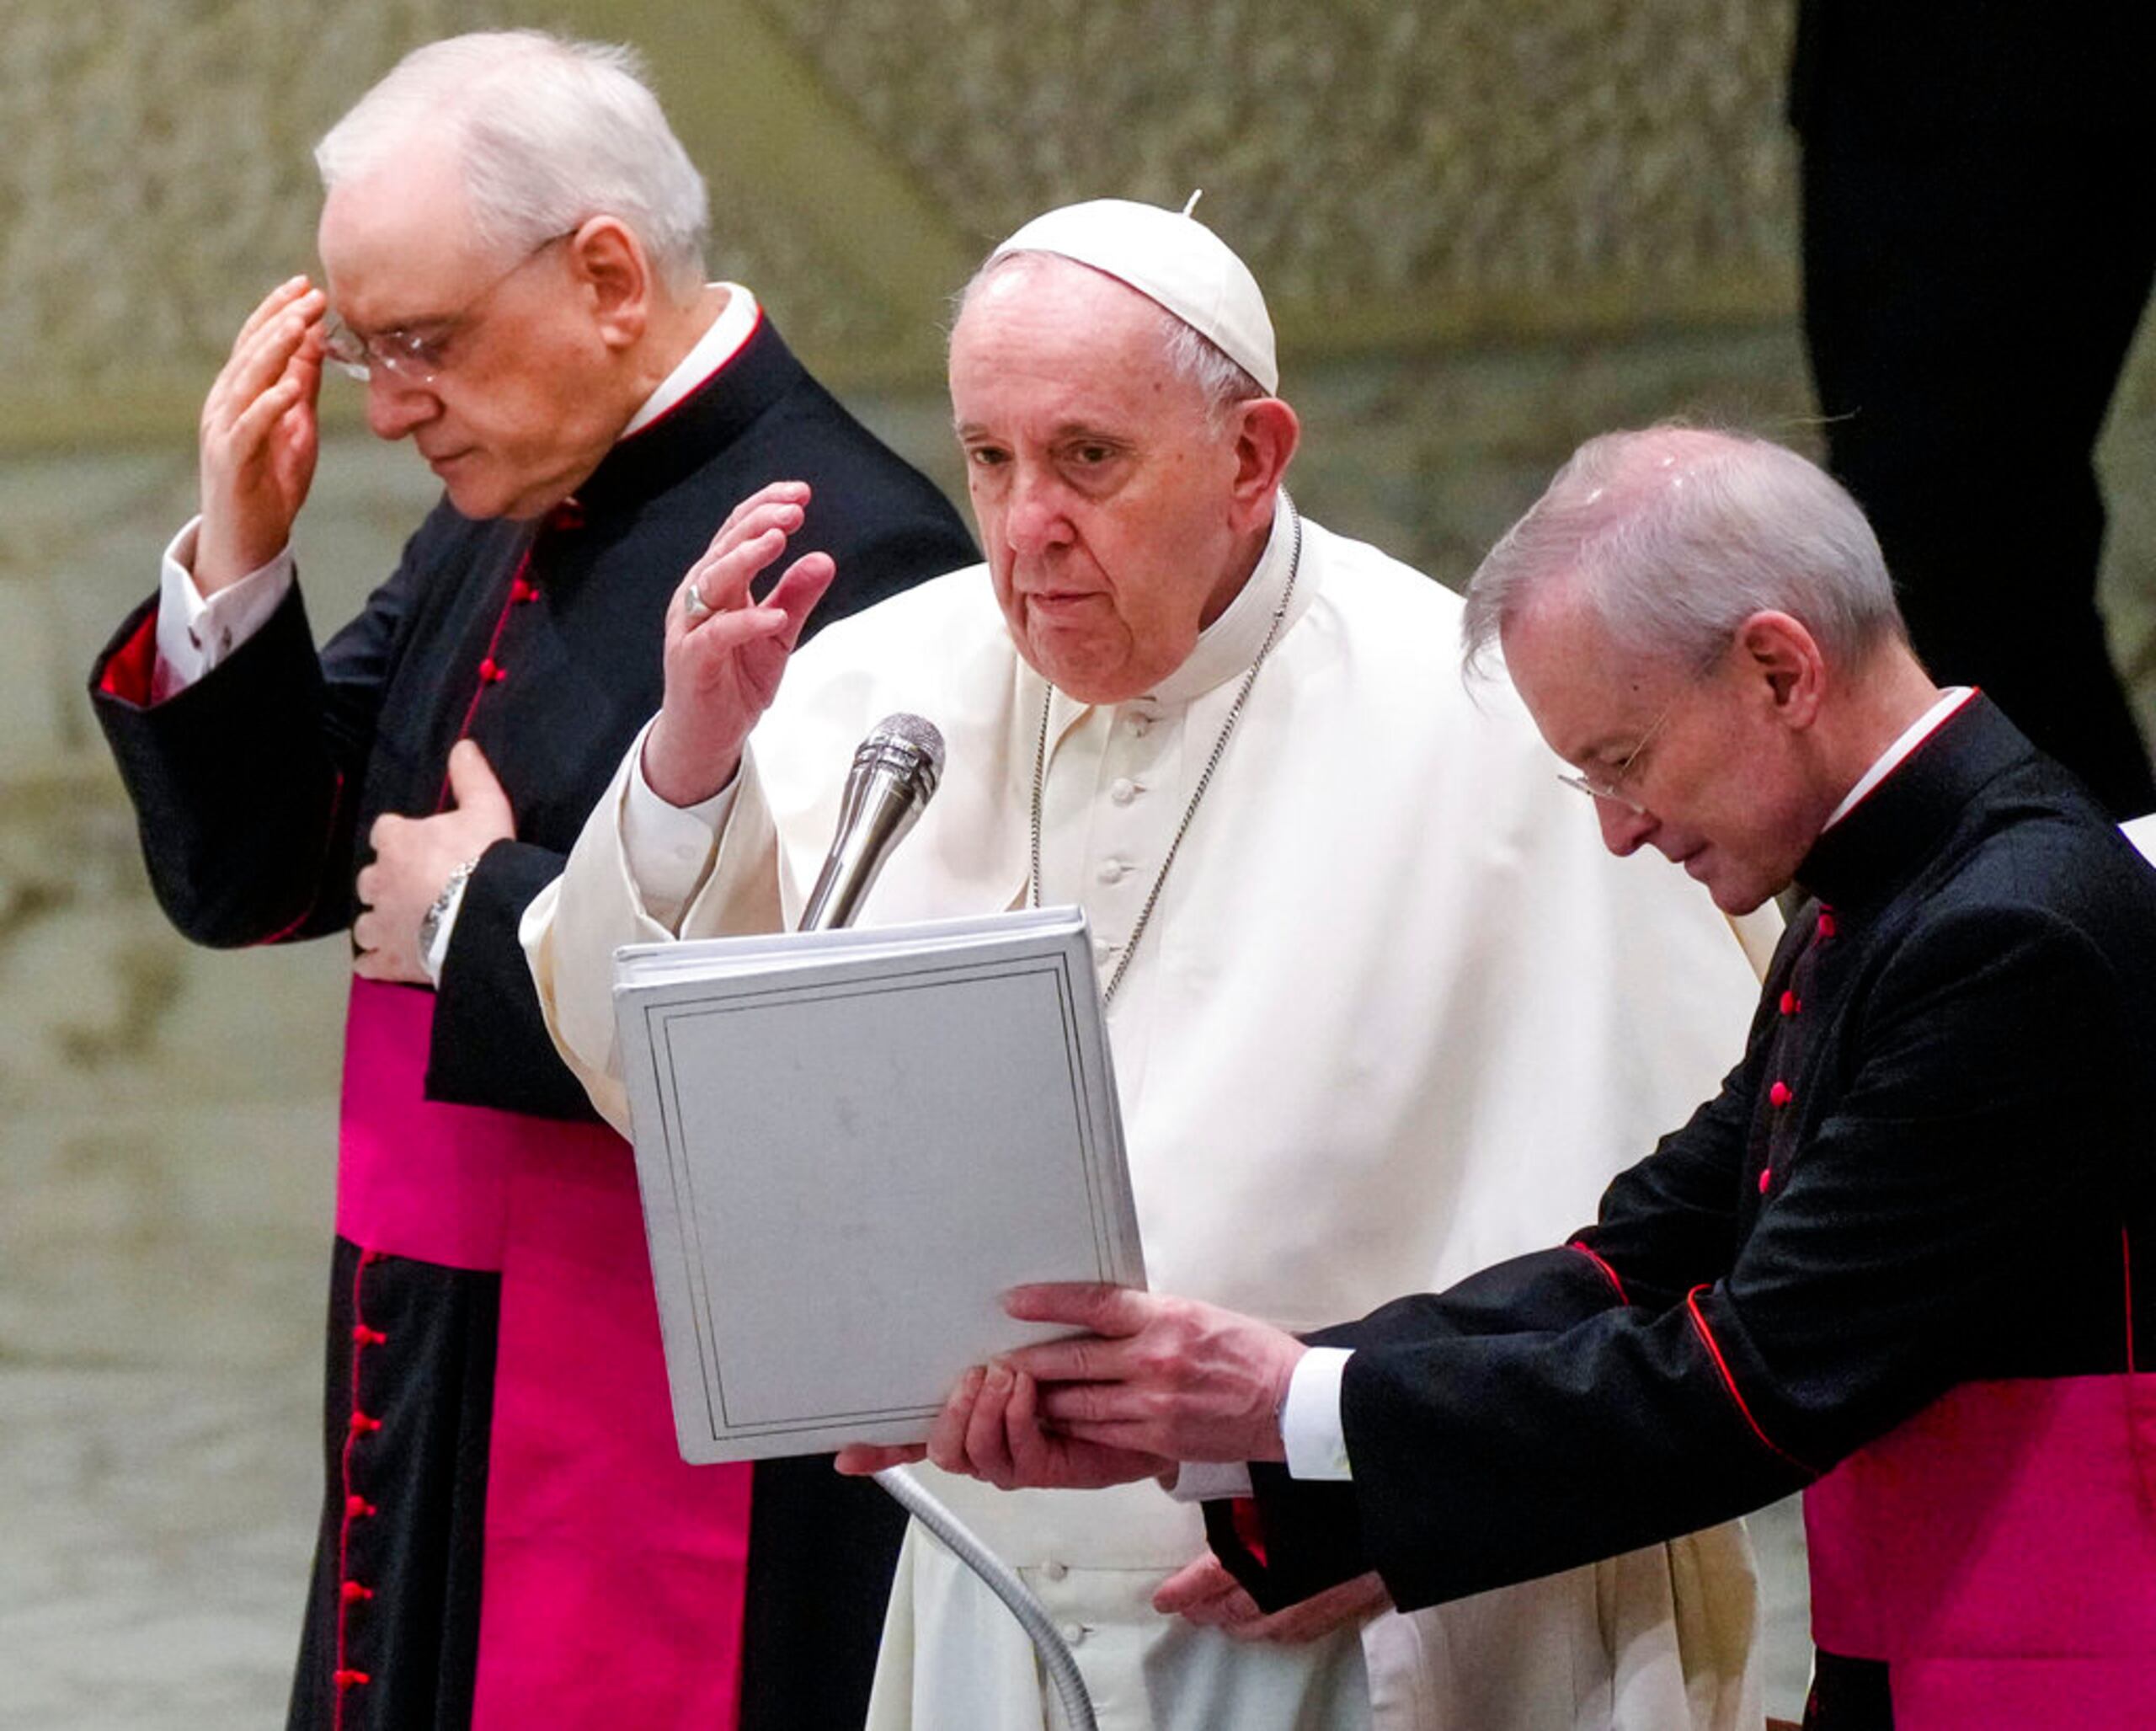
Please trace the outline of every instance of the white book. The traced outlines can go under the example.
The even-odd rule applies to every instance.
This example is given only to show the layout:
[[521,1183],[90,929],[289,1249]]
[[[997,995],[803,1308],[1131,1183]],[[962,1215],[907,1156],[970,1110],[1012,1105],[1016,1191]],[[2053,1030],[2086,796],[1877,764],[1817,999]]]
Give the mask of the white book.
[[614,999],[639,1181],[680,1451],[693,1463],[818,1452],[849,1442],[918,1443],[963,1370],[999,1353],[1067,1331],[1009,1319],[999,1296],[1023,1281],[1085,1280],[1144,1286],[1143,1260],[1089,933],[1081,910],[1059,908],[895,927],[632,946],[616,953]]

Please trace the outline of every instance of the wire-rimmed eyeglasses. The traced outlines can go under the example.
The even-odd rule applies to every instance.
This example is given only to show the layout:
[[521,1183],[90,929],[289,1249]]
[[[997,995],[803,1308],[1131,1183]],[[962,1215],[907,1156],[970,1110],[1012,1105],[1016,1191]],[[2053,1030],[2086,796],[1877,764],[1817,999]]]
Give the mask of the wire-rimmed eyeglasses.
[[1639,769],[1643,756],[1675,708],[1677,699],[1673,696],[1625,758],[1604,779],[1577,771],[1560,772],[1558,778],[1564,784],[1593,799],[1609,801],[1622,805],[1636,815],[1645,815],[1648,807],[1625,791],[1625,784]]
[[446,368],[448,346],[454,334],[469,322],[494,293],[547,248],[578,232],[571,228],[541,242],[476,292],[459,311],[446,316],[364,336],[332,309],[324,317],[324,357],[350,377],[366,382],[375,365],[409,386],[423,387],[434,383]]

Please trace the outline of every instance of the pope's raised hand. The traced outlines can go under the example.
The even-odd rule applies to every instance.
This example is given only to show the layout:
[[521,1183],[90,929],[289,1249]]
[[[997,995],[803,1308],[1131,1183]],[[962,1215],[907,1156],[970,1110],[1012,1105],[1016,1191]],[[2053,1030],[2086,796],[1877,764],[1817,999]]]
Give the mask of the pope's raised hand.
[[294,276],[271,291],[247,319],[205,402],[199,429],[200,524],[192,574],[198,590],[206,596],[222,590],[271,559],[289,542],[294,521],[310,488],[318,450],[316,406],[321,373],[325,297],[303,276]]
[[646,737],[642,761],[646,781],[662,799],[676,806],[696,805],[731,781],[750,730],[775,697],[784,667],[812,610],[835,577],[835,565],[826,553],[808,553],[789,564],[760,602],[752,594],[753,580],[778,560],[802,523],[811,489],[802,482],[769,484],[734,508],[702,557],[691,568],[668,611],[664,642],[664,697],[660,713]]

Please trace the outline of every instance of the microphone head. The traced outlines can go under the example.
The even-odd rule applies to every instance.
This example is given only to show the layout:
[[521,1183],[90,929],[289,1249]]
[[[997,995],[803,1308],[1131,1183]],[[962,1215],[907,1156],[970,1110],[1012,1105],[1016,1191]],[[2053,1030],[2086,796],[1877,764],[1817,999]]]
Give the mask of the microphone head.
[[946,747],[938,729],[918,715],[900,713],[889,716],[875,726],[857,748],[845,785],[836,833],[798,924],[801,931],[821,931],[849,925],[890,852],[914,825],[939,784]]
[[945,743],[938,728],[924,718],[910,713],[897,713],[883,719],[863,740],[856,755],[857,766],[879,763],[899,770],[919,784],[921,803],[925,804],[938,785],[945,757]]

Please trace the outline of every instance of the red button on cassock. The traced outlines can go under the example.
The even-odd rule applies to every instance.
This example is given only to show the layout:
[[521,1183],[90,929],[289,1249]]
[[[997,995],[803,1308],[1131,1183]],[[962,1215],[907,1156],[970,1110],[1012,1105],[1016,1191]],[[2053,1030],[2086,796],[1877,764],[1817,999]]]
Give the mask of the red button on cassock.
[[1785,1016],[1793,1016],[1798,1013],[1801,1008],[1801,1002],[1792,990],[1785,990],[1780,998],[1780,1012]]
[[1768,1193],[1770,1188],[1771,1173],[1769,1169],[1763,1169],[1759,1176],[1758,1190],[1763,1195]]
[[374,1595],[373,1592],[358,1582],[348,1579],[342,1584],[341,1591],[342,1597],[348,1602],[355,1602],[371,1599]]
[[1836,923],[1834,916],[1831,911],[1822,910],[1817,916],[1817,935],[1822,938],[1832,938],[1836,933]]
[[1778,1109],[1785,1107],[1790,1103],[1794,1098],[1793,1092],[1785,1082],[1777,1079],[1770,1087],[1769,1097],[1771,1106]]

